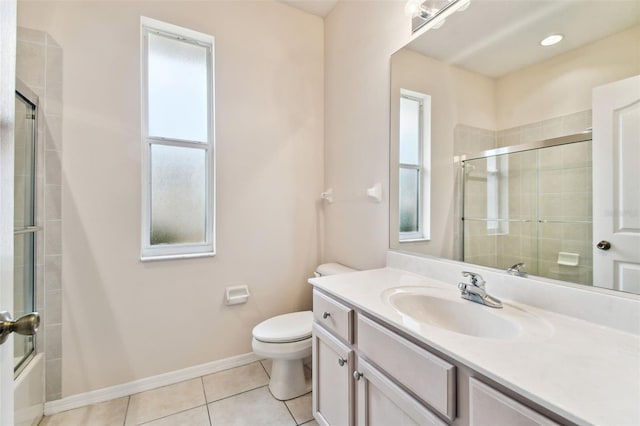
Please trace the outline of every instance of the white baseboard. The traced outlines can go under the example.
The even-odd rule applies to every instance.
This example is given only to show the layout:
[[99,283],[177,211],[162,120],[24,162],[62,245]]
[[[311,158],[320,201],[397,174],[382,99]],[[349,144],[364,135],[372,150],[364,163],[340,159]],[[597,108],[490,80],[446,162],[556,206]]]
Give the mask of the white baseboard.
[[44,415],[52,415],[65,411],[126,396],[210,374],[224,370],[248,364],[261,359],[252,352],[183,369],[109,387],[70,396],[54,401],[46,402],[44,406]]

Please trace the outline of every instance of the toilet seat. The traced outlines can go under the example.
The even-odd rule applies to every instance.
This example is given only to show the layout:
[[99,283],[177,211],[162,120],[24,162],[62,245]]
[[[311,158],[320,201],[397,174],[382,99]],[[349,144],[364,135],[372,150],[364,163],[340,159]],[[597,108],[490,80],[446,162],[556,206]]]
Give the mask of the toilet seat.
[[305,340],[311,338],[312,330],[313,315],[311,311],[301,311],[277,316],[266,320],[254,327],[252,334],[257,341],[267,343],[290,343]]

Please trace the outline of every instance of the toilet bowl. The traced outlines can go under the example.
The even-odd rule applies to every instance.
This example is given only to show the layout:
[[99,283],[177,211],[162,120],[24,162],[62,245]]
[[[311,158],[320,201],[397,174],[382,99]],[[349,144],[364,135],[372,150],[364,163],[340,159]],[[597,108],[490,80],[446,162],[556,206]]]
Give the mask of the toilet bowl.
[[280,400],[286,400],[294,398],[310,391],[305,381],[303,359],[311,355],[312,340],[311,331],[313,316],[311,311],[302,311],[273,317],[257,325],[253,330],[252,348],[255,354],[260,357],[272,360],[272,366],[269,385],[270,390],[274,397]]
[[[302,311],[277,316],[266,320],[254,327],[253,332],[252,347],[254,352],[258,357],[272,360],[272,368],[270,376],[269,388],[274,397],[280,400],[292,399],[304,394],[311,390],[305,379],[303,360],[311,355],[313,313],[309,311]],[[315,272],[316,277],[356,271],[338,263],[320,265]]]

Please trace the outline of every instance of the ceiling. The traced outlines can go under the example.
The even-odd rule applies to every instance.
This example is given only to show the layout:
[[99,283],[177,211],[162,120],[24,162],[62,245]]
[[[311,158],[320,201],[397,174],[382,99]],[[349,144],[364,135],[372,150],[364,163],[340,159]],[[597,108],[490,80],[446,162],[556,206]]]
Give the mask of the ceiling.
[[[450,15],[442,28],[428,30],[406,47],[441,61],[492,77],[498,77],[616,33],[640,23],[640,0],[471,0],[468,10]],[[544,37],[557,33],[564,34],[564,40],[555,46],[542,47],[538,44]]]
[[323,18],[326,17],[336,4],[338,0],[280,0],[281,2],[289,5],[296,8],[312,14]]

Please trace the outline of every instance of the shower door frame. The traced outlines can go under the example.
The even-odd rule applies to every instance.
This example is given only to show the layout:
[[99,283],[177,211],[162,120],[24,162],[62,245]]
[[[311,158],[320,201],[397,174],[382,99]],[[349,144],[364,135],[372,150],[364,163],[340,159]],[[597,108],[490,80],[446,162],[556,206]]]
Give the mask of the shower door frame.
[[494,157],[541,149],[582,142],[592,141],[592,129],[590,128],[582,132],[575,134],[560,137],[541,140],[482,151],[475,154],[470,154],[460,155],[457,159],[460,165],[459,170],[459,197],[460,202],[458,222],[460,223],[459,227],[460,243],[458,251],[461,261],[465,262],[465,202],[466,180],[464,177],[464,172],[465,162],[475,160],[485,159],[489,157]]
[[513,145],[505,147],[496,148],[469,155],[460,155],[460,161],[463,165],[465,161],[480,159],[489,157],[534,150],[543,148],[547,148],[569,144],[588,141],[592,140],[592,132],[590,128],[587,131],[571,135],[526,143],[517,145]]
[[[33,236],[32,261],[30,265],[32,281],[31,285],[32,291],[32,301],[33,303],[31,311],[36,311],[37,302],[36,285],[37,247],[38,241],[36,233],[42,230],[42,227],[37,225],[37,211],[38,207],[37,186],[37,179],[38,125],[39,98],[29,87],[20,80],[16,78],[15,94],[31,106],[34,113],[33,119],[32,144],[32,149],[33,155],[31,167],[32,179],[32,205],[33,225],[24,227],[18,230],[14,228],[14,242],[17,235],[32,234]],[[31,352],[20,361],[17,367],[14,364],[14,377],[18,377],[26,368],[36,355],[38,349],[36,339],[34,334],[32,342],[33,346]],[[14,305],[14,316],[17,315],[16,308]],[[15,282],[15,271],[14,273],[14,284]]]

